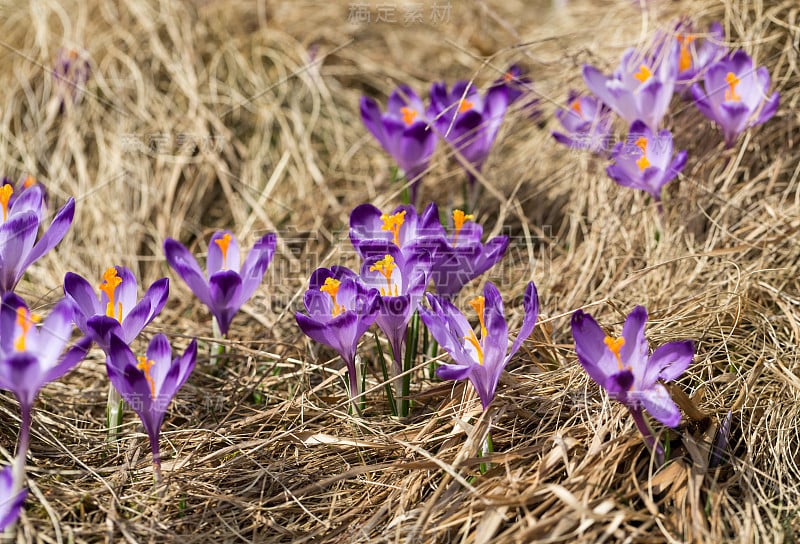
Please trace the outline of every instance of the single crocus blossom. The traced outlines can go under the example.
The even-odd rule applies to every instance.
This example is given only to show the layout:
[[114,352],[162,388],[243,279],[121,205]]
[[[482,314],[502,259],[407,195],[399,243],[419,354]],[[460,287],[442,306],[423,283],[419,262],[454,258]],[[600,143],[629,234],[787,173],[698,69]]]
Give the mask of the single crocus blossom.
[[419,305],[427,285],[431,267],[431,257],[425,251],[406,257],[398,247],[392,245],[387,248],[387,253],[382,257],[374,256],[365,260],[361,269],[361,279],[368,288],[378,289],[380,293],[376,323],[388,338],[392,350],[395,368],[395,372],[399,374],[402,370],[402,363],[408,323]]
[[351,399],[356,406],[355,400],[360,394],[360,379],[356,356],[357,346],[360,339],[377,317],[380,303],[378,289],[371,289],[364,285],[356,273],[344,267],[335,266],[329,269],[321,267],[312,273],[304,298],[304,302],[308,315],[298,312],[294,315],[301,330],[312,339],[337,351],[347,366]]
[[531,120],[536,120],[541,116],[542,112],[540,108],[540,99],[533,94],[531,78],[527,76],[522,68],[518,65],[512,64],[506,71],[501,78],[496,79],[493,83],[491,87],[505,87],[509,106],[513,105],[516,101],[523,97],[527,97],[527,100],[521,108]]
[[611,153],[615,163],[607,167],[607,174],[618,184],[650,193],[656,201],[660,203],[663,186],[677,176],[685,166],[687,155],[685,150],[679,151],[673,159],[673,143],[671,133],[667,130],[662,130],[655,134],[640,120],[633,123],[627,142],[618,142]]
[[[465,213],[457,208],[452,214],[452,234],[446,238],[444,246],[435,253],[433,267],[431,275],[437,294],[450,298],[456,295],[465,285],[485,272],[499,261],[504,255],[509,243],[509,236],[501,235],[488,240],[484,245],[481,241],[484,228],[474,220],[474,215]],[[434,206],[434,212],[438,217],[438,209]]]
[[44,192],[40,185],[34,185],[21,193],[16,199],[12,199],[15,191],[11,184],[5,184],[0,189],[0,207],[2,211],[2,224],[0,224],[0,293],[12,292],[27,268],[34,262],[56,246],[66,234],[73,220],[75,203],[73,197],[56,213],[49,227],[37,243],[36,237],[43,218],[44,210]]
[[724,135],[726,147],[733,146],[739,134],[748,128],[762,124],[774,116],[779,104],[779,92],[768,95],[770,84],[770,76],[766,66],[756,69],[750,56],[741,49],[708,67],[703,85],[696,83],[691,89],[697,108],[707,117],[718,124]]
[[58,52],[54,65],[53,72],[59,104],[59,111],[63,112],[67,103],[74,105],[79,103],[83,95],[85,85],[91,73],[88,53],[85,49],[61,48]]
[[55,305],[49,315],[42,321],[41,317],[31,313],[24,301],[13,293],[5,293],[0,308],[0,388],[11,391],[20,403],[21,421],[14,472],[14,479],[21,490],[25,469],[25,461],[29,443],[32,410],[35,399],[43,386],[63,376],[83,359],[91,343],[89,338],[82,338],[64,352],[73,330],[73,311],[70,303],[63,299]]
[[360,107],[362,120],[364,124],[382,146],[395,160],[410,184],[410,202],[415,203],[417,190],[422,175],[427,168],[436,145],[437,137],[431,129],[425,116],[425,108],[419,96],[408,85],[401,85],[390,94],[387,105],[387,111],[382,113],[376,101],[366,96],[361,98]]
[[262,281],[267,268],[272,260],[277,240],[275,233],[269,233],[258,239],[242,264],[240,262],[240,250],[236,240],[230,230],[216,231],[209,240],[206,266],[207,274],[203,272],[194,256],[180,242],[168,237],[164,243],[164,250],[168,264],[186,283],[198,299],[209,308],[222,335],[227,335],[232,319],[241,307],[253,294]]
[[[431,101],[427,117],[433,120],[438,133],[457,151],[458,161],[470,163],[476,171],[480,172],[496,138],[509,104],[508,89],[506,85],[496,85],[489,88],[485,96],[481,96],[476,87],[467,81],[457,81],[448,93],[445,82],[437,82],[432,85],[430,93]],[[474,183],[474,175],[468,170],[469,182]]]
[[442,364],[437,370],[437,375],[444,380],[469,379],[477,392],[485,411],[494,398],[500,376],[508,363],[534,329],[538,315],[538,297],[534,282],[529,282],[526,288],[523,301],[524,316],[520,331],[509,349],[509,334],[505,317],[502,299],[498,290],[491,282],[486,282],[482,296],[474,298],[469,304],[477,314],[481,330],[477,335],[466,318],[448,299],[430,294],[426,295],[431,310],[420,308],[420,317],[437,342],[455,361],[451,364]]
[[567,133],[553,131],[552,135],[556,141],[575,149],[584,149],[596,154],[607,155],[608,151],[610,134],[612,126],[611,112],[605,104],[593,96],[580,96],[574,91],[568,92],[567,107],[556,111],[555,115]]
[[0,531],[4,530],[15,522],[19,516],[25,499],[27,495],[27,490],[22,488],[22,482],[16,482],[14,478],[12,465],[8,465],[0,471]]
[[583,65],[583,75],[586,85],[598,98],[629,123],[640,119],[653,131],[657,131],[667,110],[672,97],[678,72],[680,48],[677,42],[665,48],[660,48],[657,55],[643,55],[632,48],[624,53],[620,65],[611,77],[605,75],[591,65]]
[[591,315],[579,310],[572,315],[571,323],[577,356],[580,363],[592,379],[607,391],[610,396],[625,405],[634,417],[636,423],[651,448],[655,447],[659,456],[663,455],[643,419],[642,410],[646,409],[654,418],[669,427],[677,427],[681,418],[680,411],[660,381],[668,382],[677,379],[691,364],[694,353],[694,346],[692,341],[669,342],[659,347],[651,354],[644,330],[648,315],[644,306],[637,306],[626,318],[620,338],[605,333]]
[[144,356],[136,357],[124,340],[116,336],[111,336],[109,352],[106,359],[106,366],[109,379],[125,400],[139,416],[148,436],[153,457],[155,482],[160,482],[160,458],[159,439],[160,431],[168,406],[180,388],[185,384],[195,365],[197,350],[196,339],[192,340],[182,355],[172,359],[172,349],[166,336],[158,333],[151,340]]
[[712,64],[722,59],[727,54],[727,48],[724,44],[725,37],[723,28],[719,22],[712,22],[706,34],[701,34],[694,31],[691,21],[683,21],[678,24],[672,37],[679,45],[678,73],[676,83],[676,91],[682,94],[688,93],[692,85],[702,79],[705,75],[706,69]]
[[418,215],[415,208],[409,205],[398,206],[391,213],[385,213],[371,204],[362,204],[353,209],[350,216],[350,227],[349,234],[352,245],[362,259],[373,257],[381,258],[389,252],[391,247],[399,248],[406,258],[410,259],[421,252],[426,252],[432,256],[445,244],[445,233],[440,222],[435,204],[429,204],[422,213]]
[[102,282],[98,285],[99,297],[95,293],[89,282],[77,274],[70,272],[65,275],[64,288],[66,297],[73,305],[76,324],[81,331],[107,352],[112,334],[116,335],[129,344],[136,338],[143,328],[158,315],[167,301],[169,290],[169,278],[162,278],[154,282],[139,301],[137,295],[137,281],[132,271],[123,266],[109,267],[102,275]]

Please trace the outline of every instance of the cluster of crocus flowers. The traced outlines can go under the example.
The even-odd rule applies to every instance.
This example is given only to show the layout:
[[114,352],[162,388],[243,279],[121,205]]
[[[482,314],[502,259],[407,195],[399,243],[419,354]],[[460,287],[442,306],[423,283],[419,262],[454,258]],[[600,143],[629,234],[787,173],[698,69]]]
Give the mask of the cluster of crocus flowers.
[[479,330],[477,335],[465,316],[446,298],[428,294],[429,310],[420,308],[420,317],[441,347],[450,355],[454,362],[440,365],[436,373],[441,379],[452,380],[469,379],[477,392],[485,411],[493,400],[502,371],[533,331],[538,315],[538,297],[534,282],[529,282],[526,288],[523,301],[524,318],[519,332],[509,348],[509,334],[502,299],[498,289],[490,282],[486,282],[483,295],[471,300],[470,305],[478,318]]
[[199,300],[208,307],[214,319],[215,334],[227,336],[231,322],[243,304],[249,300],[261,283],[274,254],[277,241],[275,233],[268,233],[258,239],[242,264],[239,245],[231,232],[224,230],[215,232],[209,241],[206,264],[207,273],[203,272],[195,258],[183,244],[171,238],[167,238],[164,243],[164,250],[168,264],[184,281]]
[[152,338],[144,355],[136,357],[125,341],[115,335],[111,336],[106,366],[109,379],[125,400],[139,416],[149,439],[153,458],[154,478],[157,484],[161,479],[161,463],[159,443],[160,431],[168,406],[178,391],[185,383],[195,366],[197,351],[197,340],[192,340],[182,355],[172,358],[172,351],[168,339],[162,334],[157,334]]
[[524,97],[528,97],[522,108],[532,119],[540,115],[539,100],[531,92],[531,81],[518,65],[511,65],[503,76],[492,83],[483,95],[471,81],[457,81],[448,92],[445,82],[435,82],[430,89],[430,104],[426,107],[417,93],[407,85],[400,85],[389,96],[386,111],[382,113],[375,99],[362,97],[360,105],[362,119],[366,127],[396,162],[411,185],[410,202],[416,204],[419,183],[435,149],[438,138],[442,138],[453,150],[457,160],[466,168],[469,182],[474,185],[475,174],[481,170],[495,140],[509,105]]
[[627,317],[623,326],[622,335],[618,337],[606,334],[591,315],[579,310],[573,314],[571,322],[576,352],[580,363],[592,379],[607,391],[610,396],[627,407],[649,447],[655,451],[658,458],[663,462],[663,449],[656,442],[644,418],[643,410],[647,410],[654,418],[669,427],[677,427],[681,418],[680,411],[661,382],[667,382],[677,379],[691,364],[695,347],[691,341],[668,342],[651,353],[644,331],[648,315],[644,306],[637,306]]
[[15,190],[12,184],[5,184],[0,189],[0,211],[2,211],[2,224],[0,224],[0,293],[12,292],[28,267],[56,246],[66,234],[73,220],[75,203],[73,197],[58,211],[40,239],[36,241],[37,234],[42,223],[45,209],[43,188],[38,184],[32,185],[14,198]]
[[608,153],[609,142],[612,125],[611,111],[603,102],[593,96],[580,96],[573,90],[568,93],[567,106],[556,111],[555,115],[565,132],[553,131],[552,135],[555,140],[573,149],[584,149],[597,154],[604,155]]

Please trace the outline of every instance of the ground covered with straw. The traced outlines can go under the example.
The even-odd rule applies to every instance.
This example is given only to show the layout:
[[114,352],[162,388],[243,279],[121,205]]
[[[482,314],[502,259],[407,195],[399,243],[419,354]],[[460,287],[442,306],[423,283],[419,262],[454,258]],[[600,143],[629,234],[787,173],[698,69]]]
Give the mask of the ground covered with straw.
[[[32,175],[47,187],[52,209],[75,195],[76,218],[64,242],[30,269],[16,292],[37,309],[59,300],[66,271],[97,279],[109,265],[128,265],[144,283],[171,276],[169,304],[143,336],[164,332],[176,346],[200,339],[198,366],[168,412],[161,438],[164,485],[155,491],[146,435],[130,410],[117,442],[106,441],[105,406],[108,385],[102,352],[96,348],[71,374],[43,389],[35,408],[28,471],[29,496],[15,534],[18,542],[562,542],[795,542],[800,531],[800,367],[796,350],[800,332],[800,248],[800,157],[797,107],[800,99],[800,14],[794,0],[651,1],[648,10],[623,0],[551,2],[458,1],[436,20],[427,1],[420,20],[403,22],[403,2],[394,3],[396,22],[378,21],[380,3],[203,1],[43,2],[0,6],[0,164],[6,177]],[[401,187],[390,179],[391,160],[364,128],[357,105],[362,94],[384,99],[401,82],[424,94],[434,80],[472,79],[483,89],[515,62],[526,66],[545,114],[537,121],[512,108],[480,178],[483,194],[475,213],[488,232],[509,234],[512,243],[504,260],[464,294],[477,294],[483,280],[493,280],[516,310],[526,281],[535,280],[542,308],[535,332],[505,370],[493,407],[485,415],[471,385],[431,379],[428,360],[417,360],[408,419],[390,417],[371,331],[360,349],[368,367],[366,409],[359,417],[348,413],[345,370],[335,353],[304,338],[293,317],[314,267],[357,263],[346,232],[351,208],[366,201],[386,210],[400,204]],[[744,49],[769,70],[782,101],[776,116],[725,149],[719,131],[689,103],[673,103],[668,124],[690,159],[681,176],[666,187],[663,216],[645,193],[617,186],[604,172],[606,162],[559,145],[549,135],[569,88],[584,89],[580,67],[587,61],[610,73],[622,52],[689,13],[702,25],[720,20],[730,45]],[[647,305],[651,346],[675,339],[695,340],[695,362],[671,390],[684,415],[678,429],[658,427],[669,461],[658,467],[626,411],[591,381],[577,361],[568,318],[581,307],[615,331],[636,304]],[[211,364],[211,317],[163,261],[162,241],[172,236],[200,253],[214,229],[232,229],[245,248],[266,231],[278,232],[278,249],[261,288],[233,322],[225,357]],[[91,75],[77,103],[61,111],[51,69],[60,47],[82,47],[91,59]],[[439,147],[422,187],[421,203],[460,204],[465,174],[444,145]],[[3,465],[13,456],[19,423],[17,402],[6,393],[0,399]],[[711,444],[730,411],[730,436],[721,463],[711,463]],[[490,428],[495,450],[488,458],[477,455]],[[368,5],[369,22],[354,21],[354,5]]]

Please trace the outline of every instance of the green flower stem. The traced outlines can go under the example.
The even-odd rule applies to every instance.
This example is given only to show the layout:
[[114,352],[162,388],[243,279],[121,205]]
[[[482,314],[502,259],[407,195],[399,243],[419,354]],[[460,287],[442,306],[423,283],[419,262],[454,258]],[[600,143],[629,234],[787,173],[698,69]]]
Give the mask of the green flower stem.
[[[492,439],[490,430],[487,434],[486,439],[483,445],[480,453],[480,457],[484,457],[494,452]],[[492,466],[491,463],[481,463],[479,469],[481,474],[485,474]]]
[[394,396],[392,391],[392,387],[382,347],[379,340],[377,333],[374,333],[375,343],[377,348],[384,384],[385,393],[386,393],[392,416],[397,417],[399,411],[396,403],[397,401]]
[[401,404],[400,417],[407,417],[410,406],[410,393],[411,373],[417,353],[420,320],[418,312],[415,312],[412,318],[408,330],[404,358],[402,381],[402,400]]
[[[211,342],[210,347],[211,352],[210,361],[212,365],[215,365],[220,357],[225,354],[225,345],[217,342]],[[215,317],[212,317],[212,329],[213,337],[220,340],[224,338],[219,327],[219,325]]]
[[107,402],[106,418],[107,434],[108,441],[115,441],[122,423],[124,411],[124,402],[121,396],[112,383],[109,383]]

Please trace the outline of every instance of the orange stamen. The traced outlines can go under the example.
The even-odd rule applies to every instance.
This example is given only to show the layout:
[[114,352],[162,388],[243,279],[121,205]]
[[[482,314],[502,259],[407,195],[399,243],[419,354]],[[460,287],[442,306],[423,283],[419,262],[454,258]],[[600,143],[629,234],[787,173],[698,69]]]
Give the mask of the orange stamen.
[[401,112],[403,117],[403,121],[406,125],[410,126],[414,121],[418,113],[415,109],[406,107],[402,107]]
[[679,34],[676,38],[680,44],[679,69],[680,72],[684,72],[692,67],[692,57],[688,47],[691,42],[694,41],[695,37],[688,35],[683,35]]
[[459,113],[463,113],[468,111],[472,109],[474,107],[474,103],[466,99],[461,99],[459,103],[459,107],[458,109]]
[[732,72],[728,72],[726,76],[726,81],[730,88],[725,90],[725,101],[735,101],[737,102],[741,100],[741,96],[736,92],[736,86],[740,83],[740,79]]
[[221,237],[215,240],[215,242],[220,249],[222,253],[223,260],[222,267],[223,270],[227,268],[227,253],[231,240],[231,236],[228,232]]
[[9,204],[10,199],[13,193],[13,187],[9,184],[4,184],[0,189],[0,205],[2,205],[3,213],[3,221],[5,222],[7,219]]
[[384,258],[378,261],[370,267],[369,271],[377,271],[385,277],[387,282],[387,286],[380,289],[381,295],[384,296],[398,296],[399,293],[397,285],[392,283],[392,276],[393,270],[397,267],[392,256],[387,254]]
[[642,84],[652,77],[652,73],[650,69],[646,65],[642,64],[640,67],[639,71],[632,76],[641,82]]
[[341,314],[344,310],[343,306],[339,305],[336,299],[341,282],[329,276],[319,290],[328,294],[331,298],[333,303],[332,316],[335,317]]
[[36,180],[35,178],[31,176],[27,176],[23,182],[23,187],[26,189],[36,184]]
[[583,117],[583,114],[581,106],[580,100],[577,99],[572,102],[570,106],[572,110],[576,112],[579,116]]
[[479,321],[481,329],[481,338],[484,338],[487,334],[487,330],[485,324],[484,316],[485,312],[485,298],[482,296],[477,296],[469,302],[470,307],[471,306],[478,316]]
[[25,342],[27,333],[33,325],[41,320],[39,316],[32,314],[24,307],[21,306],[17,308],[16,317],[16,323],[20,326],[21,330],[20,334],[14,342],[14,349],[17,351],[25,351]]
[[646,155],[646,149],[648,141],[646,137],[640,137],[635,144],[636,146],[640,148],[642,152],[642,156],[635,162],[642,172],[651,165]]
[[122,279],[118,276],[115,268],[111,267],[106,270],[102,276],[104,283],[100,284],[98,288],[107,295],[109,301],[107,302],[106,315],[109,317],[116,318],[120,323],[122,320],[122,302],[118,303],[117,308],[117,315],[115,315],[115,296],[116,288],[122,283]]
[[482,365],[483,363],[483,351],[482,347],[475,334],[474,331],[470,331],[470,335],[463,338],[475,347],[478,356],[479,364]]
[[380,218],[383,222],[382,230],[392,232],[394,244],[400,247],[399,233],[401,225],[403,225],[406,211],[404,210],[392,215],[382,214]]
[[505,82],[510,82],[514,80],[516,78],[515,77],[513,73],[509,71],[504,74],[503,78]]
[[148,360],[145,356],[140,356],[136,359],[138,359],[137,369],[142,370],[145,376],[145,378],[150,387],[151,391],[151,397],[155,400],[155,382],[150,373],[151,367],[156,363],[152,360]]
[[620,352],[622,348],[625,343],[624,337],[614,338],[610,336],[605,336],[604,342],[617,359],[618,366],[620,370],[623,370],[623,366],[621,358]]
[[470,220],[474,220],[474,215],[470,214],[466,214],[461,210],[457,209],[453,211],[454,229],[455,230],[453,240],[453,244],[455,244],[458,236],[465,223]]

